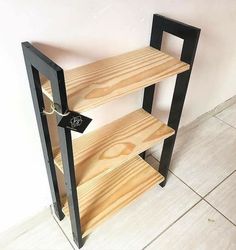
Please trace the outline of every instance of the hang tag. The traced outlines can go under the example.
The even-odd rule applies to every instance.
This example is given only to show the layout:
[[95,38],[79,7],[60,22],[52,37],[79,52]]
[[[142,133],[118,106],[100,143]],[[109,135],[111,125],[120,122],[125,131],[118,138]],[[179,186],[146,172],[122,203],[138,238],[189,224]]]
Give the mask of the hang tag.
[[92,120],[91,118],[84,116],[78,113],[73,111],[69,111],[69,114],[66,116],[62,117],[62,118],[58,124],[58,126],[65,128],[67,128],[73,131],[80,132],[78,133],[83,133],[88,126]]

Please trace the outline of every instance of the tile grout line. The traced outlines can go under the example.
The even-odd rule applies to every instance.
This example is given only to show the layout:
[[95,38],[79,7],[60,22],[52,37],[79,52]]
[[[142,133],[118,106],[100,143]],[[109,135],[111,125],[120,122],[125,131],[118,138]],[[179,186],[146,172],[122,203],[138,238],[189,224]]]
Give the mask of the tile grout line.
[[[204,200],[207,204],[208,204],[219,213],[227,220],[233,225],[236,226],[233,222],[222,213],[209,202],[205,199],[207,195],[208,195],[212,192],[219,186],[227,179],[236,172],[236,170],[235,170],[226,177],[210,191],[207,194],[203,196],[198,193],[173,172],[170,169],[169,172],[175,176],[178,179],[191,190],[197,195],[200,197],[200,200],[197,202],[173,222],[161,232],[147,244],[142,248],[142,250],[146,249],[149,246],[155,241],[171,227],[178,221],[183,217],[192,209],[199,203]],[[69,243],[71,245],[72,249],[76,250],[70,241],[68,237],[65,233],[63,229],[57,221],[54,216],[51,205],[50,207],[50,210],[53,218],[54,220],[57,224],[65,237]],[[152,154],[148,155],[151,156],[156,160],[159,162]]]
[[210,112],[212,116],[218,115],[219,114],[232,106],[236,104],[236,95],[234,95],[234,96],[230,98],[222,103],[218,104],[216,107],[211,110],[205,113],[209,113]]
[[211,190],[205,195],[201,198],[205,199],[206,197],[207,196],[212,192],[218,187],[226,180],[236,172],[236,170],[234,170],[220,182]]
[[236,170],[234,170],[219,183],[211,190],[205,195],[203,196],[199,194],[192,188],[180,178],[175,174],[171,171],[169,170],[170,172],[184,184],[188,187],[194,192],[201,197],[201,199],[205,201],[207,203],[218,212],[227,220],[232,224],[235,226],[236,226],[236,224],[233,222],[221,212],[208,201],[205,198],[218,187],[226,180],[236,172]]
[[228,221],[234,226],[236,227],[236,224],[227,217],[221,212],[216,208],[208,201],[203,198],[202,200],[206,202],[207,203],[220,214]]
[[[166,228],[154,238],[147,244],[141,249],[144,250],[160,237],[163,234],[170,228],[178,221],[183,217],[198,204],[202,201],[204,201],[208,204],[220,214],[228,221],[233,225],[236,226],[233,222],[222,213],[210,203],[206,200],[205,201],[205,197],[213,191],[227,179],[234,173],[236,172],[236,170],[235,170],[226,177],[216,186],[209,192],[204,196],[202,196],[199,194],[192,188],[187,184],[180,178],[171,171],[169,169],[169,173],[170,172],[185,185],[189,188],[196,194],[200,197],[200,200],[191,207],[179,217]],[[159,162],[155,157],[152,158],[154,158]]]
[[171,173],[185,185],[190,189],[196,194],[201,197],[202,200],[203,198],[205,197],[201,195],[190,186],[178,176],[173,172],[170,170],[168,171]]
[[[155,241],[170,228],[178,221],[184,216],[198,204],[202,201],[204,201],[214,209],[220,214],[228,221],[233,225],[236,226],[236,224],[234,223],[216,208],[209,202],[205,199],[207,195],[208,195],[212,192],[218,187],[226,180],[235,173],[236,170],[235,170],[227,176],[211,190],[205,195],[203,196],[201,195],[192,188],[173,172],[169,169],[170,174],[171,173],[185,185],[197,195],[200,197],[200,200],[191,207],[184,213],[178,218],[173,222],[166,228],[153,239],[141,249],[143,250],[145,249],[149,246]],[[213,117],[221,121],[234,129],[236,129],[236,127],[233,127],[232,125],[217,117],[218,114],[221,113],[224,109],[208,117]],[[156,157],[155,158],[151,152],[148,156],[152,156],[154,159],[160,163],[158,159]],[[225,109],[228,108],[227,106]]]
[[227,217],[215,207],[208,201],[205,198],[218,187],[226,180],[235,173],[236,170],[235,170],[226,177],[219,183],[210,191],[206,194],[207,195],[202,196],[199,194],[193,189],[188,185],[172,172],[170,171],[173,175],[181,181],[193,191],[201,197],[203,201],[204,200],[207,203],[218,212],[227,220],[232,224],[235,226],[236,226],[236,224],[234,223]]
[[236,129],[236,127],[233,126],[227,122],[218,117],[216,116],[218,115],[213,115],[213,117],[219,120],[229,126],[234,129]]
[[178,176],[173,172],[170,170],[168,171],[171,173],[182,182],[189,188],[203,199],[207,198],[205,197],[207,196],[212,192],[226,180],[236,172],[236,170],[234,170],[229,174],[221,181],[212,189],[206,194],[203,196],[196,191],[184,181]]
[[[169,169],[168,171],[172,174],[197,195],[200,197],[200,200],[196,203],[189,209],[183,214],[179,217],[172,223],[160,233],[152,240],[147,244],[145,246],[142,250],[146,249],[149,246],[155,241],[164,233],[171,227],[179,220],[185,215],[194,207],[199,203],[202,201],[204,201],[207,203],[214,209],[219,213],[228,221],[235,226],[236,226],[236,224],[235,224],[228,218],[216,208],[205,199],[207,195],[208,195],[212,192],[226,180],[236,172],[236,170],[234,170],[228,175],[219,183],[211,190],[205,195],[203,196],[198,193],[190,186],[182,180],[182,179]],[[158,159],[156,158],[151,154],[150,155],[159,163],[160,163]]]
[[76,250],[72,244],[68,237],[65,233],[63,229],[58,222],[54,216],[53,210],[51,204],[50,206],[51,214],[54,220],[58,226],[65,237],[67,241],[68,241],[71,246],[73,250]]
[[178,221],[184,216],[198,204],[203,200],[202,198],[192,206],[179,217],[174,221],[167,227],[155,237],[147,244],[141,249],[144,250],[149,246],[155,241],[162,235],[170,228]]
[[[171,173],[185,185],[191,190],[198,196],[200,197],[199,201],[197,202],[191,207],[186,211],[179,217],[174,221],[167,227],[154,238],[147,244],[142,248],[142,250],[146,249],[149,246],[155,241],[164,233],[178,221],[192,209],[199,203],[203,200],[203,197],[199,194],[193,189],[189,186],[177,176],[169,169],[168,171]],[[151,153],[150,155],[159,163],[160,163],[158,159],[156,159]]]
[[236,171],[235,169],[233,172],[226,177],[216,186],[203,197],[203,200],[207,203],[219,213],[227,220],[232,224],[235,226],[236,226],[236,224],[232,221],[225,215],[215,207],[207,200],[206,201],[206,197],[218,187],[225,181],[233,175]]
[[[208,195],[212,192],[226,180],[236,172],[236,169],[234,170],[229,174],[221,181],[212,189],[206,194],[203,196],[196,191],[183,180],[178,176],[171,170],[169,169],[168,171],[171,173],[183,183],[195,193],[203,199],[205,199],[207,195]],[[160,163],[158,159],[157,159],[152,155],[151,155],[154,159]]]
[[[186,183],[178,176],[171,170],[169,169],[168,171],[172,174],[184,184],[196,194],[202,198],[203,200],[204,197],[198,193],[190,186]],[[152,155],[153,158],[160,163],[158,159],[157,159]]]

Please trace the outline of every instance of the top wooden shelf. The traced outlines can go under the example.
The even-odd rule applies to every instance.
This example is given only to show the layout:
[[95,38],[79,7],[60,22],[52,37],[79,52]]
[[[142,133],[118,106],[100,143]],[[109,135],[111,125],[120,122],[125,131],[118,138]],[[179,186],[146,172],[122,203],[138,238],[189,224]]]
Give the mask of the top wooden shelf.
[[[169,77],[185,71],[189,69],[189,65],[152,47],[148,47],[137,50],[113,57],[105,59],[76,68],[71,70],[65,71],[65,79],[69,109],[74,111],[81,112],[91,109],[107,102],[113,99],[133,92],[158,82]],[[50,82],[47,80],[42,82],[43,92],[47,96],[52,100],[52,94]]]

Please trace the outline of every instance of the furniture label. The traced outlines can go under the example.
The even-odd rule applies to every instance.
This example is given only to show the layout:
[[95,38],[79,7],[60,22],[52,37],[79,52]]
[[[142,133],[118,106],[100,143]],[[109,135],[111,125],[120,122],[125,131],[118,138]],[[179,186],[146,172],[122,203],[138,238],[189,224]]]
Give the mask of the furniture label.
[[73,111],[69,111],[69,114],[66,116],[62,117],[62,118],[58,124],[58,126],[62,127],[67,128],[76,132],[83,133],[88,126],[92,120],[91,118],[84,116],[78,113]]

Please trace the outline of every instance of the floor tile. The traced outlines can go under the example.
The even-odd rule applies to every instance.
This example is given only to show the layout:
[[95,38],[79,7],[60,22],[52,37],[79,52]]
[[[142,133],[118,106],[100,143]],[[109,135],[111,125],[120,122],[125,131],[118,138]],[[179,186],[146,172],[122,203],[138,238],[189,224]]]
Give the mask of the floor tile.
[[176,144],[170,169],[175,174],[201,195],[204,196],[236,169],[236,156],[235,152],[236,144],[236,129],[233,128],[214,117],[212,117],[192,129],[188,129],[177,137]]
[[[94,232],[90,234],[86,240],[83,250],[94,250],[98,249],[109,250],[137,250],[141,249],[153,239],[157,234],[161,232],[197,202],[199,201],[200,197],[193,192],[174,176],[170,173],[170,177],[164,189],[157,185],[145,193],[132,203],[121,210],[115,215],[97,228]],[[71,234],[68,220],[65,220],[60,223],[67,235],[71,240]]]
[[69,250],[73,249],[73,248],[65,236],[62,232],[53,218],[49,209],[43,212],[31,219],[22,224],[15,227],[0,235],[0,249],[3,250]]
[[146,250],[208,250],[212,249],[217,250],[236,250],[236,227],[232,224],[213,208],[208,204],[204,201],[202,201],[192,209],[178,221],[147,247]]
[[236,128],[236,103],[232,105],[215,116],[218,118],[224,121],[232,126]]
[[228,218],[235,224],[236,224],[236,172],[227,179],[220,185],[207,196],[206,199],[209,202],[217,209]]

